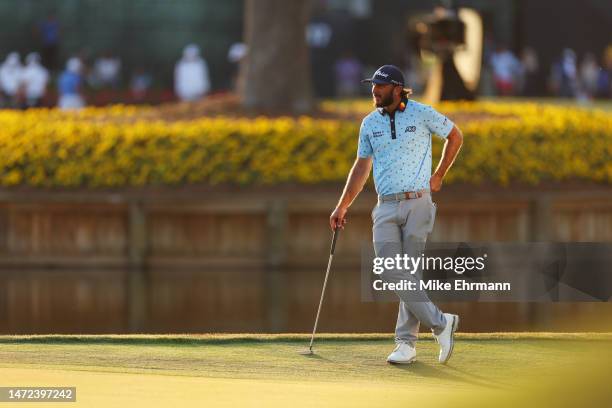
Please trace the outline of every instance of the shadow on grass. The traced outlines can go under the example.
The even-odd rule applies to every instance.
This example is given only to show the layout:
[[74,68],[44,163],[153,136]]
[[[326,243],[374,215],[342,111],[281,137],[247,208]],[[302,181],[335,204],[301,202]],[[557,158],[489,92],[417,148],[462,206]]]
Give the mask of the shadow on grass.
[[325,362],[329,362],[333,361],[316,353],[316,351],[312,354],[303,354],[300,352],[297,353],[302,357],[306,359],[316,360],[327,361]]
[[509,386],[508,385],[498,380],[476,374],[472,371],[464,370],[451,365],[447,365],[446,368],[453,371],[463,374],[464,376],[468,376],[480,381],[484,383],[489,383],[485,385],[492,388],[505,389]]
[[[501,388],[499,384],[489,379],[461,370],[455,368],[449,365],[438,368],[428,364],[418,361],[416,361],[410,364],[390,364],[394,367],[400,370],[404,370],[416,375],[428,378],[435,378],[455,382],[490,388]],[[464,375],[452,374],[449,369],[459,372]]]

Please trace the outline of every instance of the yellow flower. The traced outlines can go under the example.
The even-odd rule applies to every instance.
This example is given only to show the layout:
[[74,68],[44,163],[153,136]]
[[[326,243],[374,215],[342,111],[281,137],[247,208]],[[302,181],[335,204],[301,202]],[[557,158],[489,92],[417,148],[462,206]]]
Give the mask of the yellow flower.
[[[0,110],[0,185],[28,184],[35,186],[87,186],[94,187],[155,184],[205,183],[268,184],[290,182],[313,183],[343,181],[354,159],[360,118],[372,109],[370,101],[323,102],[321,109],[339,119],[317,119],[310,117],[205,118],[194,120],[164,121],[157,118],[154,109],[118,105],[106,108],[88,108],[80,112],[64,112],[53,109],[36,109],[24,112]],[[463,131],[465,137],[464,146],[448,178],[448,183],[459,182],[477,183],[485,181],[503,184],[515,181],[535,184],[545,180],[581,179],[608,183],[612,182],[612,119],[608,112],[528,103],[444,102],[436,107],[453,118]],[[440,156],[442,143],[434,139],[433,154],[436,160]]]

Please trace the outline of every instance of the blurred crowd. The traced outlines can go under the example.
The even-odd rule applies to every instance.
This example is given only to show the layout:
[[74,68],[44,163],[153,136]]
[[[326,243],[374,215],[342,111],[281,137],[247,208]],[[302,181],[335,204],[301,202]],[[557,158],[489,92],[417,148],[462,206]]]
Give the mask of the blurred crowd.
[[25,59],[25,65],[22,66],[19,54],[15,52],[10,52],[0,67],[0,106],[13,108],[22,107],[39,107],[46,92],[49,76],[48,70],[40,63],[41,58],[39,54],[34,52],[27,55]]
[[[51,13],[35,27],[35,33],[39,41],[39,52],[29,52],[23,60],[18,52],[9,52],[0,64],[0,108],[23,109],[44,106],[57,106],[63,109],[76,109],[86,106],[88,97],[96,98],[96,102],[104,104],[106,95],[115,95],[113,102],[139,103],[147,101],[153,82],[153,74],[142,67],[134,67],[126,82],[124,66],[120,57],[107,50],[93,57],[82,51],[69,57],[62,65],[60,58],[61,27],[55,15]],[[197,44],[189,44],[184,49],[182,55],[174,67],[173,90],[169,99],[174,98],[184,101],[192,101],[204,97],[211,89],[208,67]],[[236,64],[242,56],[235,49],[230,57]]]
[[[131,75],[127,90],[121,89],[122,83],[121,75],[122,71],[121,59],[106,51],[91,63],[79,56],[70,57],[63,68],[55,74],[47,67],[43,65],[40,54],[36,52],[28,53],[23,64],[20,55],[12,51],[0,65],[0,108],[27,109],[25,108],[56,105],[63,109],[77,109],[86,105],[86,95],[97,95],[99,101],[109,91],[128,103],[137,103],[146,101],[148,92],[152,84],[152,74],[140,67],[136,68]],[[210,91],[210,80],[206,61],[201,57],[198,45],[191,44],[185,47],[182,57],[177,61],[174,70],[174,95],[181,101],[193,101],[201,98]]]
[[[64,61],[60,61],[61,27],[54,15],[50,14],[35,27],[39,43],[38,52],[27,53],[23,59],[17,52],[9,52],[0,64],[0,108],[23,109],[42,106],[57,106],[63,109],[77,109],[89,104],[153,102],[150,96],[154,74],[141,66],[131,67],[128,74],[121,58],[108,49],[94,56],[82,51],[71,56]],[[579,56],[571,49],[565,48],[551,66],[542,65],[536,49],[526,47],[517,55],[506,45],[485,38],[481,76],[478,94],[486,96],[552,96],[574,98],[581,100],[612,97],[612,44],[600,56],[588,51]],[[369,89],[360,83],[360,79],[370,76],[375,67],[366,64],[350,49],[338,52],[332,43],[334,36],[331,26],[321,21],[314,21],[308,25],[306,39],[311,55],[312,74],[315,93],[321,97],[349,98],[369,94]],[[248,52],[246,44],[237,41],[228,48],[226,61],[214,61],[229,67],[229,83],[223,85],[211,83],[208,65],[198,44],[187,44],[174,66],[171,91],[165,84],[166,100],[195,101],[203,98],[213,89],[238,88],[238,69]],[[408,84],[416,93],[423,92],[433,63],[422,59],[413,52],[407,51],[398,65],[403,68]]]
[[[549,68],[541,65],[537,52],[533,48],[525,47],[518,56],[504,45],[498,45],[493,51],[484,53],[478,94],[482,96],[510,96],[541,97],[548,96],[568,98],[574,98],[578,100],[607,99],[612,98],[612,45],[607,48],[600,57],[591,52],[586,52],[579,58],[573,49],[565,48]],[[334,73],[336,86],[335,97],[350,97],[364,94],[364,89],[359,80],[371,74],[372,67],[366,67],[350,52],[346,52],[335,62]],[[406,53],[402,65],[407,82],[417,94],[424,90],[431,66],[431,62],[423,61],[412,53]]]
[[[87,59],[79,56],[72,56],[66,61],[65,66],[54,75],[49,66],[44,66],[39,52],[28,53],[23,64],[20,55],[16,52],[10,52],[0,66],[0,108],[27,109],[25,108],[55,105],[63,109],[77,109],[86,105],[85,88],[94,94],[110,90],[120,90],[122,83],[122,60],[108,52],[103,53],[91,63],[87,63]],[[180,101],[193,101],[203,98],[211,89],[207,63],[201,55],[199,47],[193,43],[184,48],[182,56],[177,62],[174,69],[174,94]],[[133,72],[129,81],[127,98],[134,103],[145,101],[152,82],[152,75],[141,67],[137,67]],[[53,78],[55,87],[51,90],[50,83]]]
[[600,57],[591,52],[586,52],[579,58],[574,50],[566,47],[550,67],[545,67],[540,64],[537,52],[533,48],[525,47],[517,57],[509,48],[503,45],[498,45],[494,51],[486,54],[485,63],[481,85],[482,93],[489,95],[514,96],[552,96],[574,98],[581,100],[588,100],[596,98],[612,98],[612,46],[609,46]]

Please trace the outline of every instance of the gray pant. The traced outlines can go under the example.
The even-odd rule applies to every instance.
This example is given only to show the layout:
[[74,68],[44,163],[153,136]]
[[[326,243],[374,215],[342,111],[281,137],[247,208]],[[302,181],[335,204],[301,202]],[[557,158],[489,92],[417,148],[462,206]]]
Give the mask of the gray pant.
[[[427,237],[433,228],[436,212],[436,207],[431,198],[430,194],[426,193],[420,198],[398,201],[379,202],[372,212],[374,249],[377,257],[390,257],[395,258],[397,254],[402,255],[406,254],[410,257],[419,257],[423,254]],[[418,336],[420,321],[436,334],[438,334],[445,328],[446,320],[440,309],[431,302],[424,291],[397,290],[396,293],[400,300],[398,318],[395,332],[396,342],[403,341],[414,345]],[[395,283],[406,280],[415,282],[417,289],[423,270],[418,270],[413,276],[408,270],[395,268],[385,270],[381,275],[381,279],[386,282]]]

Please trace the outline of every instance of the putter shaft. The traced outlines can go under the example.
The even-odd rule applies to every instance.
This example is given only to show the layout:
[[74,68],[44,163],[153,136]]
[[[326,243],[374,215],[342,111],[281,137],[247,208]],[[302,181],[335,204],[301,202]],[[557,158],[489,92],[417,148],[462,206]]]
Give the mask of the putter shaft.
[[340,230],[337,226],[334,230],[330,252],[325,276],[320,299],[314,325],[310,343],[309,348],[310,352],[312,352],[313,343],[315,334],[317,329],[319,318],[322,306],[325,292],[330,270],[332,262],[336,243]]

